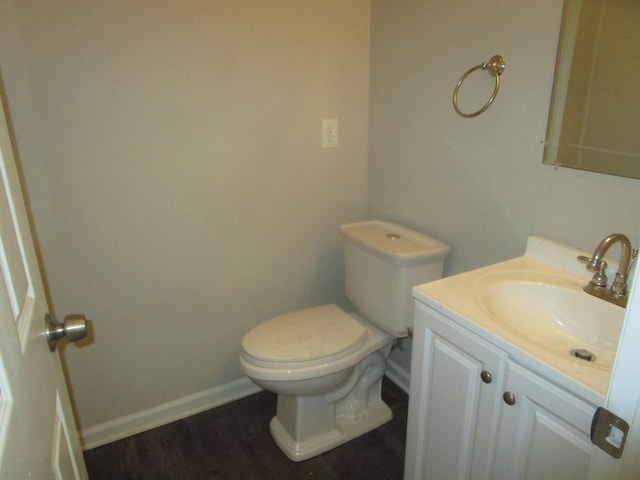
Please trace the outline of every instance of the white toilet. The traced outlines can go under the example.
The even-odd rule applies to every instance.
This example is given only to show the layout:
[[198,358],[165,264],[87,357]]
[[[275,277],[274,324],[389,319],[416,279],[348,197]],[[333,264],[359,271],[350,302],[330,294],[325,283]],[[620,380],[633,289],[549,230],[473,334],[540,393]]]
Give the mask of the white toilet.
[[449,247],[444,243],[399,225],[381,221],[368,221],[339,226],[344,238],[346,294],[359,313],[348,313],[333,305],[324,305],[291,312],[269,319],[250,330],[243,339],[240,360],[243,371],[251,380],[264,389],[278,394],[277,411],[270,424],[271,433],[277,444],[291,460],[302,461],[331,449],[379,426],[392,419],[391,411],[381,398],[381,383],[393,339],[406,336],[413,321],[412,286],[441,277]]

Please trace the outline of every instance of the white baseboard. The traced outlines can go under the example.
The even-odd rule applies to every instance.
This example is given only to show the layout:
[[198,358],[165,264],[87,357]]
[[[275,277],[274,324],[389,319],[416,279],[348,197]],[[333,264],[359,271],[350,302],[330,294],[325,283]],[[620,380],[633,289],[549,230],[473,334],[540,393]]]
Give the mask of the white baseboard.
[[402,390],[409,395],[410,379],[410,373],[405,369],[397,363],[390,359],[388,359],[387,368],[385,375],[395,384]]
[[235,381],[181,398],[132,414],[82,430],[80,434],[83,449],[87,450],[143,432],[233,401],[256,393],[261,390],[246,377]]
[[[181,398],[132,414],[82,430],[80,436],[83,450],[89,450],[181,419],[256,393],[261,390],[246,377],[232,382]],[[395,362],[389,359],[386,374],[386,376],[405,392],[409,394],[409,373]]]

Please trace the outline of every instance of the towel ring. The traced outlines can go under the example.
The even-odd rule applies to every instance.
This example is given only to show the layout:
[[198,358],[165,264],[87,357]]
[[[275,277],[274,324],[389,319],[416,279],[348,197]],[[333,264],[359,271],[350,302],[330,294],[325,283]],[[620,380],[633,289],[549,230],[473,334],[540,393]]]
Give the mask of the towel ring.
[[[503,72],[506,66],[503,56],[495,55],[489,61],[473,67],[464,73],[456,84],[453,95],[453,104],[457,113],[463,117],[468,118],[477,116],[486,111],[495,99],[498,93],[500,85],[500,76]],[[488,70],[491,75],[495,76],[495,86],[492,95],[483,107],[477,111],[472,113],[464,113],[458,108],[457,99],[459,88],[468,75],[479,69]]]

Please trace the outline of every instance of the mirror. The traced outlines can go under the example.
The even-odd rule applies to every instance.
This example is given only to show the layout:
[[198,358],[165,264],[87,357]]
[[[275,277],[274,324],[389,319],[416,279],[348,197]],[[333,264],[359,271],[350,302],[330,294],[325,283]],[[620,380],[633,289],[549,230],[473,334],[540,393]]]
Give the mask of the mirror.
[[551,105],[543,161],[548,164],[640,179],[640,49],[640,0],[565,0]]

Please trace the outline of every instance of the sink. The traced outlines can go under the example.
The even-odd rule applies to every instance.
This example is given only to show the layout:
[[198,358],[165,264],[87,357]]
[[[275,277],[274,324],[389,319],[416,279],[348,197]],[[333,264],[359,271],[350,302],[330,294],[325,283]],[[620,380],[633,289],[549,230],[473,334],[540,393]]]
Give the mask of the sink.
[[[557,384],[591,397],[594,403],[600,403],[606,394],[626,312],[624,308],[588,294],[582,290],[593,275],[576,258],[589,253],[537,236],[530,236],[524,255],[414,287],[413,294],[417,300],[509,354],[511,359],[536,369]],[[610,279],[617,266],[610,262]]]
[[589,366],[608,370],[612,368],[625,312],[623,308],[589,295],[582,290],[584,281],[573,276],[531,271],[502,271],[482,275],[476,284],[474,298],[486,315],[510,333],[555,355],[571,357],[578,362],[588,362]]

